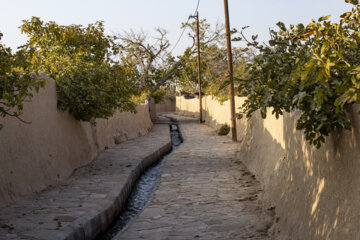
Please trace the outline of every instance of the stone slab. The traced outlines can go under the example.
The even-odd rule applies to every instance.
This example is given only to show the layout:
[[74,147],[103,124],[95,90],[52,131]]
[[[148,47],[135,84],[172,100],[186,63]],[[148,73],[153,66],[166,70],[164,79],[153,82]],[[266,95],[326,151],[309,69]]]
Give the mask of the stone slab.
[[262,210],[261,196],[263,191],[260,183],[241,161],[236,158],[236,154],[240,147],[240,143],[235,143],[228,137],[218,136],[215,130],[203,124],[199,124],[198,120],[179,116],[169,116],[178,121],[185,141],[176,150],[166,157],[161,176],[161,182],[152,201],[127,230],[117,235],[114,239],[125,240],[146,239],[150,240],[181,239],[228,240],[241,239],[260,239],[264,240],[271,239],[268,232],[273,222],[271,212]]
[[24,239],[41,240],[71,240],[94,239],[109,227],[124,205],[133,186],[141,173],[149,166],[171,149],[171,142],[168,125],[154,125],[153,129],[148,135],[124,142],[101,153],[92,163],[87,166],[77,169],[69,179],[30,198],[6,206],[0,209],[0,240]]

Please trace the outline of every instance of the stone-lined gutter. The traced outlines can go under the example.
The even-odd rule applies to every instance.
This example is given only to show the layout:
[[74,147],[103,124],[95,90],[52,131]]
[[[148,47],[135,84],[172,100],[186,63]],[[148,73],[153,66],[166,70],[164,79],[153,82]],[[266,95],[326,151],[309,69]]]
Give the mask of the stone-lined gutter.
[[58,235],[53,240],[75,240],[84,239],[89,240],[96,239],[99,235],[103,233],[110,227],[112,223],[117,217],[124,206],[136,182],[143,172],[154,163],[160,159],[164,155],[171,151],[171,140],[158,149],[154,149],[154,152],[144,157],[131,172],[128,177],[126,182],[123,186],[121,192],[113,191],[104,199],[104,204],[102,209],[91,211],[85,216],[78,219],[71,225],[67,227]]
[[[178,120],[173,116],[172,116],[169,114],[165,114],[164,117],[168,119],[176,125],[178,126],[178,128],[179,136],[182,142],[184,142],[186,138],[186,136],[183,131],[179,124],[178,125]],[[192,119],[191,121],[193,121]]]
[[96,160],[88,166],[78,169],[69,180],[53,188],[40,193],[36,197],[12,204],[0,209],[0,240],[24,239],[43,240],[91,240],[95,239],[109,228],[122,210],[139,176],[150,166],[171,150],[171,143],[169,125],[156,125],[148,135],[122,143],[101,153]]

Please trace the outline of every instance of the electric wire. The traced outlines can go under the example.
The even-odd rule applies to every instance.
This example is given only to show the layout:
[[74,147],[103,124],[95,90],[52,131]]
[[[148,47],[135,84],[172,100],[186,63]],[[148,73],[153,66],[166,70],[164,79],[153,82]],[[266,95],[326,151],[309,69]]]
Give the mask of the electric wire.
[[[172,53],[175,48],[176,48],[180,41],[185,31],[190,20],[190,15],[189,17],[182,32],[174,46],[171,50],[170,53]],[[194,12],[194,16],[198,10],[200,2],[200,0],[198,0],[197,4],[196,9]]]
[[194,14],[195,15],[198,10],[199,4],[200,4],[200,0],[198,0],[197,6],[195,11]]

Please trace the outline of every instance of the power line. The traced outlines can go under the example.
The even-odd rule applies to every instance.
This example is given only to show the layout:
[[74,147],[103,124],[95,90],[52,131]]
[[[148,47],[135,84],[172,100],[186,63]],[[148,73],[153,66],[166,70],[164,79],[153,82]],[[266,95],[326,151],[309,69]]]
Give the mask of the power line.
[[[170,53],[176,48],[180,41],[183,35],[190,20],[190,17],[189,17],[185,25],[185,27],[184,27],[182,32],[174,46],[171,50]],[[200,2],[200,0],[198,0],[195,12],[194,11],[194,16],[198,10]]]
[[198,0],[197,6],[195,11],[194,14],[195,15],[198,10],[199,4],[200,4],[200,0]]

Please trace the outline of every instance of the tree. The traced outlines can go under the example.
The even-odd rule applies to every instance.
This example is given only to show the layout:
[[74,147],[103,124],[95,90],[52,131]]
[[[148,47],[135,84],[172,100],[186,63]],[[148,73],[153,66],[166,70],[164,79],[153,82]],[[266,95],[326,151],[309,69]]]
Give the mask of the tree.
[[[224,27],[221,25],[217,24],[213,30],[207,22],[205,18],[199,21],[200,32],[201,69],[202,75],[202,88],[205,94],[211,95],[217,97],[218,100],[223,101],[227,100],[229,96],[228,90],[224,88],[229,85],[228,77],[227,56],[227,52],[225,44],[225,36],[223,31]],[[177,81],[181,86],[183,90],[193,92],[197,89],[197,58],[195,54],[197,51],[193,47],[189,47],[181,58],[181,71],[178,75]],[[246,73],[245,69],[246,63],[245,57],[247,53],[241,48],[233,48],[234,76],[244,78]],[[196,22],[191,23],[182,25],[191,27],[191,32],[189,35],[193,40],[195,46]]]
[[359,32],[360,8],[358,1],[350,1],[355,6],[351,11],[343,14],[339,23],[328,22],[329,16],[322,17],[317,21],[313,21],[306,26],[302,24],[292,25],[287,29],[281,21],[277,24],[279,31],[270,30],[271,39],[268,45],[259,43],[255,35],[250,42],[242,33],[242,37],[247,42],[249,46],[255,48],[259,53],[248,66],[249,78],[239,80],[239,91],[247,98],[239,115],[245,115],[249,118],[253,113],[259,109],[263,118],[267,117],[267,109],[271,108],[276,117],[286,112],[299,111],[301,115],[297,122],[297,129],[304,130],[305,137],[312,144],[319,148],[329,134],[338,129],[350,129],[350,122],[347,115],[353,103],[360,103],[360,64],[358,60],[360,56],[360,36]]
[[119,50],[111,37],[104,34],[104,27],[102,22],[97,22],[86,27],[79,25],[73,25],[65,26],[59,25],[54,22],[43,22],[38,17],[33,17],[29,20],[25,21],[21,27],[21,32],[28,35],[29,39],[26,45],[22,46],[22,51],[25,52],[33,70],[37,72],[41,71],[46,73],[55,79],[58,96],[58,108],[64,111],[67,110],[74,115],[75,119],[86,121],[92,121],[96,118],[107,118],[113,115],[117,108],[124,111],[129,110],[134,111],[134,105],[130,100],[133,91],[131,86],[133,81],[132,71],[121,65],[114,60],[114,56]]
[[[164,65],[166,65],[171,57],[168,55],[167,50],[170,44],[166,36],[168,31],[157,27],[156,32],[158,36],[151,37],[143,31],[139,32],[132,30],[123,34],[118,34],[116,39],[120,40],[119,47],[120,45],[122,62],[136,67],[139,72],[139,78],[137,84],[140,91],[148,91],[156,83],[163,71]],[[150,42],[150,38],[154,39],[154,42]]]
[[[195,48],[196,44],[197,25],[196,21],[181,24],[183,29],[184,28],[188,27],[190,30],[189,36],[192,40],[192,45],[185,50],[184,53],[180,58],[181,71],[178,72],[176,81],[179,86],[185,91],[193,92],[196,91],[198,83],[198,78],[197,76],[198,66],[197,53],[199,49]],[[217,25],[214,30],[211,29],[210,24],[207,23],[206,19],[199,19],[199,26],[200,50],[201,55],[200,70],[202,74],[202,89],[206,91],[208,80],[208,74],[210,68],[209,63],[209,56],[213,51],[213,57],[219,53],[217,45],[224,39],[224,35],[221,26]],[[218,68],[222,68],[221,60],[216,66]]]
[[129,66],[136,72],[138,73],[136,83],[139,97],[135,97],[135,101],[140,102],[144,101],[148,97],[150,96],[154,98],[156,103],[161,102],[165,96],[169,95],[169,86],[166,86],[177,71],[180,63],[175,61],[175,59],[168,51],[170,44],[167,38],[167,31],[157,27],[155,36],[151,36],[143,31],[137,33],[133,30],[119,34],[116,37],[120,51],[119,55],[122,64]]
[[[35,73],[31,74],[29,70],[29,63],[25,60],[24,53],[20,51],[12,55],[11,49],[6,47],[0,42],[0,117],[10,116],[15,117],[24,122],[26,122],[19,117],[22,113],[23,109],[23,102],[30,99],[33,95],[34,90],[38,91],[40,87],[44,87],[44,81],[38,79]],[[0,33],[0,40],[4,34]],[[0,130],[2,127],[0,124]]]

